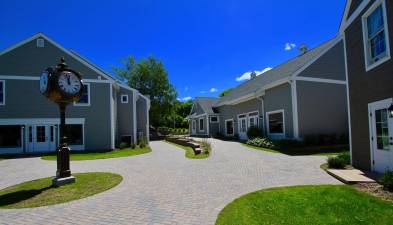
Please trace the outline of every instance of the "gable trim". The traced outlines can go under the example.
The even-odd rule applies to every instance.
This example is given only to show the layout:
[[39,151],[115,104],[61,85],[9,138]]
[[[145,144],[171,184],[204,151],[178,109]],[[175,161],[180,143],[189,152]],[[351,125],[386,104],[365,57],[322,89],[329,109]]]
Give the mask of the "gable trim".
[[346,11],[348,10],[342,19],[341,25],[340,26],[339,33],[341,34],[345,31],[348,26],[352,24],[355,19],[360,16],[361,13],[366,7],[370,2],[370,0],[363,0],[363,1],[351,15],[349,18],[347,18],[349,11],[350,6],[352,2],[351,0],[348,0],[346,7]]
[[88,63],[80,58],[80,57],[68,50],[63,47],[42,33],[39,33],[35,35],[22,41],[6,49],[0,53],[0,56],[5,54],[13,50],[18,48],[23,45],[37,38],[41,37],[45,39],[50,43],[64,52],[90,69],[101,75],[107,79],[113,82],[115,82],[114,78],[113,78],[108,75],[97,69],[95,65],[91,63]]

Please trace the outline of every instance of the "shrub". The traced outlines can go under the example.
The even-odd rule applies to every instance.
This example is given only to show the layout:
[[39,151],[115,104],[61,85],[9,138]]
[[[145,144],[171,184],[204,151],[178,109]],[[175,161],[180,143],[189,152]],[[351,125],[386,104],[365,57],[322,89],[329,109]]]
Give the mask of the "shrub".
[[329,166],[329,168],[339,169],[343,169],[346,165],[346,163],[344,159],[337,156],[338,157],[329,157],[327,161]]
[[206,140],[208,139],[202,139],[201,143],[200,141],[201,145],[201,146],[204,152],[203,153],[208,155],[209,154],[211,153],[211,144]]
[[349,152],[343,152],[345,153],[340,153],[337,157],[343,160],[347,166],[348,165],[350,164],[350,156]]
[[262,131],[257,127],[253,126],[249,128],[248,127],[247,134],[248,138],[251,139],[258,138],[256,137],[261,137],[262,133]]
[[143,138],[140,138],[138,145],[140,148],[145,148],[147,146],[147,142],[145,137],[141,137]]
[[129,144],[126,142],[121,142],[119,147],[121,148],[119,149],[124,149],[129,147]]
[[137,148],[136,147],[136,144],[132,143],[131,145],[130,143],[130,148],[133,149]]
[[249,140],[245,143],[252,146],[260,147],[264,148],[273,149],[275,148],[275,146],[272,141],[269,140],[265,138],[256,138]]
[[387,170],[386,170],[384,174],[381,177],[379,181],[384,187],[385,190],[393,191],[393,171]]

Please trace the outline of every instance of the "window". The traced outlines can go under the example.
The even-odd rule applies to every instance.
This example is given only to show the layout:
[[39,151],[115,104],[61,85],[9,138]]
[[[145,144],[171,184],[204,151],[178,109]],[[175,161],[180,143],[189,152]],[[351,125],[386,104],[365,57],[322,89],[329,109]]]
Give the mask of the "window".
[[83,93],[79,101],[75,103],[74,104],[74,105],[79,106],[90,106],[90,85],[89,83],[85,83],[84,85],[83,83]]
[[21,126],[7,125],[3,126],[0,126],[0,148],[5,147],[21,147]]
[[268,123],[268,128],[269,134],[275,134],[284,135],[284,111],[282,110],[278,110],[280,111],[269,112],[267,113]]
[[37,126],[36,129],[36,142],[40,143],[45,142],[46,142],[46,127],[44,126]]
[[259,113],[257,112],[252,112],[254,113],[249,113],[249,127],[257,127],[259,126],[259,122],[258,117]]
[[4,80],[0,80],[0,105],[5,105],[5,82]]
[[67,138],[67,143],[70,145],[83,145],[83,125],[81,124],[75,124],[71,125],[66,125],[65,131],[65,135]]
[[53,142],[54,142],[54,126],[50,126],[50,141]]
[[128,103],[128,95],[121,95],[121,103]]
[[230,136],[234,135],[234,131],[233,120],[227,120],[225,123],[226,135]]
[[200,119],[199,120],[199,129],[200,131],[204,131],[204,119],[202,118]]
[[365,57],[366,69],[367,71],[381,64],[390,58],[390,54],[388,38],[388,32],[387,27],[386,14],[385,1],[377,1],[374,6],[370,7],[370,8],[363,17],[363,31],[364,43]]
[[32,126],[29,126],[28,129],[29,143],[32,143],[33,141],[33,135]]
[[36,43],[37,47],[42,48],[45,46],[45,42],[44,39],[40,38],[39,37],[36,41]]
[[213,116],[211,117],[210,118],[210,122],[213,123],[218,123],[218,117],[217,116]]
[[389,137],[388,118],[388,114],[387,109],[380,109],[382,110],[377,110],[375,111],[376,133],[377,149],[382,150],[389,150],[390,148]]

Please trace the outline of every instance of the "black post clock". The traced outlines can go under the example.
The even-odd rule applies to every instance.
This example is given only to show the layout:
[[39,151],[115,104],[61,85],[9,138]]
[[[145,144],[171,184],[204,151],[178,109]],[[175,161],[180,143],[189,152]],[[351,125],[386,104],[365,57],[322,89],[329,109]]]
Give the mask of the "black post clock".
[[69,68],[65,62],[64,58],[61,58],[61,62],[54,68],[50,67],[43,72],[40,78],[40,92],[50,100],[58,104],[60,111],[60,142],[57,151],[57,167],[56,176],[53,180],[53,185],[56,186],[75,182],[75,178],[71,174],[69,158],[69,153],[70,149],[67,144],[67,138],[65,135],[65,116],[66,106],[71,103],[79,100],[83,93],[83,85],[81,75],[77,72]]

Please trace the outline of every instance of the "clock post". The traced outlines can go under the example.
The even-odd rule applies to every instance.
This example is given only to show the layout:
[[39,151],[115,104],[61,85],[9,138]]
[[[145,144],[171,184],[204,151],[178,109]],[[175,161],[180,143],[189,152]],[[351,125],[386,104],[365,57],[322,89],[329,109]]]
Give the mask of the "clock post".
[[42,74],[40,80],[40,92],[52,101],[58,104],[60,113],[60,129],[59,133],[60,139],[59,146],[57,150],[57,167],[56,176],[53,180],[53,186],[60,186],[66,184],[75,182],[75,178],[71,175],[69,155],[70,149],[67,143],[67,139],[65,131],[66,129],[66,120],[65,116],[66,112],[66,106],[71,103],[79,100],[83,92],[83,85],[81,75],[77,72],[69,68],[65,62],[64,58],[61,58],[61,62],[54,68],[47,68]]

